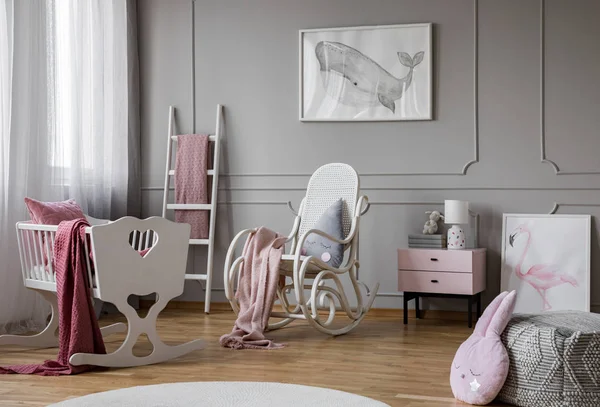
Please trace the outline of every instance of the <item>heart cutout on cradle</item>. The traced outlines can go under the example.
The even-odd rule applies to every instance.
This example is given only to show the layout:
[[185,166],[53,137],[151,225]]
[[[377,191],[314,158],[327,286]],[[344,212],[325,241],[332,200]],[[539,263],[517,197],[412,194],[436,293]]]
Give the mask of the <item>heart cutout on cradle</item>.
[[141,233],[139,230],[133,230],[129,235],[129,246],[135,251],[143,258],[147,256],[157,244],[159,239],[158,233],[153,230],[149,229]]

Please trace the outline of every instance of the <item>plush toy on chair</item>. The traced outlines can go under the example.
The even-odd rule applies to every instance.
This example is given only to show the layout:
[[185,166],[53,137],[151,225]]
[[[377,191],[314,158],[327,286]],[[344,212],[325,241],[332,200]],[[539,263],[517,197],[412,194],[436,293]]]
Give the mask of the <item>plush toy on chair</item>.
[[498,395],[507,377],[509,368],[509,357],[500,337],[511,318],[516,303],[516,291],[500,293],[486,309],[477,323],[473,333],[458,349],[451,367],[450,382],[453,393],[456,399],[470,404],[483,405],[490,403]]

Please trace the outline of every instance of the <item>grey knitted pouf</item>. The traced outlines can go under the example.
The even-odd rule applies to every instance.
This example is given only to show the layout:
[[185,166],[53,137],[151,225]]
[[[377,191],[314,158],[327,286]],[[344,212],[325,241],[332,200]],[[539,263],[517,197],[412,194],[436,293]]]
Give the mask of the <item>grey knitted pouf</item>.
[[600,406],[600,314],[572,311],[566,312],[548,312],[540,314],[515,314],[502,335],[502,340],[508,352],[510,361],[508,377],[497,399],[503,402],[525,407],[583,407]]

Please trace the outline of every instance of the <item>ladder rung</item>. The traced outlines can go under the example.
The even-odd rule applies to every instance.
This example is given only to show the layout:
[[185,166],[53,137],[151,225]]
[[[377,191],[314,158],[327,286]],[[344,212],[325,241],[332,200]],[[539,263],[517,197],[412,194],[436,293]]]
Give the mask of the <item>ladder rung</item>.
[[[216,173],[215,172],[214,170],[207,170],[207,175],[212,176]],[[175,170],[169,170],[168,174],[171,176],[175,175]]]
[[210,210],[212,209],[212,205],[210,204],[167,204],[167,209],[184,210]]
[[185,277],[186,280],[207,280],[207,275],[205,274],[186,274]]
[[208,245],[209,243],[209,239],[190,239],[189,242],[190,245]]
[[[209,135],[209,141],[213,141],[212,142],[216,141],[216,136],[214,135]],[[171,138],[173,141],[177,141],[177,137],[179,136],[176,135],[172,135]]]

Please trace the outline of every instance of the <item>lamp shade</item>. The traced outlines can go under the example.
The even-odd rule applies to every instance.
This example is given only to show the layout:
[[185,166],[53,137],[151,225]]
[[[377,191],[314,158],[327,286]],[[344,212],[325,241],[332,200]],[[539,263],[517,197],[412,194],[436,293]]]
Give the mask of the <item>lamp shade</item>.
[[453,200],[445,200],[445,205],[444,222],[447,224],[469,224],[469,204],[467,201]]

